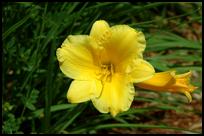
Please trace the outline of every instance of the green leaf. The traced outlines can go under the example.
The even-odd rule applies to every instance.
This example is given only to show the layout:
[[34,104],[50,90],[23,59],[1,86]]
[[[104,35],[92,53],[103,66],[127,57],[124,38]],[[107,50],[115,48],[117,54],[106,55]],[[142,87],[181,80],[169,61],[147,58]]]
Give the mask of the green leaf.
[[165,129],[180,130],[190,132],[197,134],[199,132],[190,131],[186,129],[175,127],[173,127],[165,125],[157,125],[141,124],[122,124],[116,123],[114,124],[102,124],[95,126],[87,128],[81,129],[74,131],[71,132],[71,134],[81,133],[87,131],[87,129],[90,130],[97,130],[104,129],[119,128],[160,128]]
[[29,109],[33,111],[36,109],[34,105],[31,103],[27,102],[25,106]]
[[10,113],[8,115],[8,119],[3,122],[2,130],[4,134],[12,134],[18,131],[20,127],[21,121],[20,119],[16,119],[14,115]]
[[183,38],[175,34],[168,32],[158,32],[154,34],[147,39],[147,45],[148,45],[146,50],[149,51],[160,51],[168,49],[180,48],[193,49],[195,50],[198,49],[200,50],[202,48],[201,43],[200,43],[196,41],[191,41]]
[[14,31],[26,22],[30,17],[31,16],[25,16],[24,18],[20,20],[15,24],[9,28],[6,32],[4,32],[2,36],[4,37],[2,38],[3,40]]
[[35,89],[33,89],[30,94],[29,97],[22,97],[23,99],[22,100],[26,108],[27,108],[33,111],[34,110],[36,109],[34,105],[37,101],[37,99],[39,95],[39,91]]
[[[55,105],[51,106],[51,110],[49,111],[53,112],[67,109],[73,108],[78,104],[58,104],[60,105]],[[42,113],[43,115],[44,107],[43,109],[39,109],[33,112],[34,117],[39,117]]]
[[166,65],[168,64],[163,62],[165,61],[157,60],[149,60],[150,64],[152,64],[154,68],[155,68],[160,71],[165,71],[169,69],[168,65]]

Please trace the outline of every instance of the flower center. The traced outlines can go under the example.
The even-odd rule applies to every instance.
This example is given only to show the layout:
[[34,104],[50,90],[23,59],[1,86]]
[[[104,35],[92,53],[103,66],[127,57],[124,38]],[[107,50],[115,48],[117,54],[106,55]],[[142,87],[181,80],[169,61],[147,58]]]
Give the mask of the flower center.
[[114,68],[113,64],[107,63],[109,64],[101,64],[100,67],[100,71],[101,72],[97,73],[98,78],[103,82],[111,82],[112,76],[114,72]]

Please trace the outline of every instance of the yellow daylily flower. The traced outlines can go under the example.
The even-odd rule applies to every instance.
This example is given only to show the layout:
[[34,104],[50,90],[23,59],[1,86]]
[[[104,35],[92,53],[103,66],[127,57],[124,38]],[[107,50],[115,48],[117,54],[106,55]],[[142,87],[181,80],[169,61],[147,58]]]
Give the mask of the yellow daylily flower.
[[176,71],[167,71],[165,72],[155,73],[155,75],[151,78],[142,82],[141,82],[135,85],[141,88],[156,91],[166,91],[174,93],[184,93],[187,97],[190,103],[192,100],[191,93],[196,89],[198,88],[194,86],[189,83],[190,78],[192,74],[192,72],[191,71],[183,74],[176,75],[175,72]]
[[61,71],[67,76],[74,79],[69,88],[67,95],[69,102],[74,103],[78,103],[87,101],[91,100],[96,109],[102,113],[106,113],[110,112],[112,116],[116,116],[120,112],[125,111],[129,109],[134,98],[135,92],[133,84],[147,80],[154,75],[155,71],[151,64],[144,60],[142,54],[146,46],[146,42],[143,33],[130,27],[126,25],[118,25],[110,27],[108,23],[103,20],[99,20],[94,23],[92,27],[89,35],[72,35],[68,36],[64,42],[62,43],[61,48],[58,48],[56,53],[59,63]]

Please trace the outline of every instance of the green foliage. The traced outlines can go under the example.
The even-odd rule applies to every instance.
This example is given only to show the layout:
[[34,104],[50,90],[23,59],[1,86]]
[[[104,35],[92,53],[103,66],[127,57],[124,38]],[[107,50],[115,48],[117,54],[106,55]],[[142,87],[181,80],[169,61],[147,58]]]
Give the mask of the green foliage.
[[[139,97],[135,97],[135,101],[147,103],[151,106],[136,108],[133,107],[129,110],[118,115],[117,117],[113,118],[108,114],[102,114],[97,111],[90,102],[79,104],[71,104],[67,102],[66,94],[72,80],[64,76],[59,68],[55,53],[57,49],[68,35],[84,34],[88,34],[94,21],[103,19],[110,23],[110,25],[125,24],[129,25],[144,32],[147,42],[146,49],[144,53],[144,59],[148,60],[155,68],[157,72],[171,69],[175,69],[180,73],[186,72],[190,70],[194,73],[192,83],[200,88],[195,92],[201,96],[202,48],[202,38],[198,38],[201,34],[201,28],[197,28],[196,24],[202,26],[202,3],[174,3],[168,2],[164,3],[158,2],[148,2],[144,3],[128,2],[119,3],[111,2],[67,2],[59,3],[17,2],[13,3],[9,2],[4,2],[2,6],[2,39],[3,43],[2,72],[2,86],[3,90],[2,107],[3,122],[2,131],[4,134],[19,133],[77,133],[92,134],[111,131],[115,128],[125,128],[131,131],[136,132],[141,129],[156,128],[176,130],[177,132],[194,133],[199,133],[201,132],[174,127],[168,124],[164,124],[156,117],[149,115],[151,112],[172,110],[180,113],[187,113],[200,114],[201,112],[195,109],[189,110],[183,108],[187,101],[184,96],[167,93],[157,93],[145,90],[136,89]],[[154,124],[143,123],[142,118],[158,122]],[[195,36],[189,39],[188,33]]]
[[10,134],[16,133],[19,129],[21,122],[22,121],[18,118],[17,120],[13,114],[8,114],[7,116],[7,120],[4,121],[2,128],[3,133]]
[[37,101],[38,96],[39,92],[38,90],[33,89],[28,97],[29,98],[27,98],[23,96],[21,97],[22,99],[22,101],[26,108],[30,109],[30,110],[34,111],[36,108],[34,105]]
[[185,48],[192,49],[201,49],[201,43],[197,42],[199,41],[194,41],[188,40],[177,35],[172,33],[166,32],[161,32],[150,36],[150,38],[148,40],[147,46],[148,45],[146,50],[149,51],[160,51],[170,49],[172,48],[177,49],[187,49]]

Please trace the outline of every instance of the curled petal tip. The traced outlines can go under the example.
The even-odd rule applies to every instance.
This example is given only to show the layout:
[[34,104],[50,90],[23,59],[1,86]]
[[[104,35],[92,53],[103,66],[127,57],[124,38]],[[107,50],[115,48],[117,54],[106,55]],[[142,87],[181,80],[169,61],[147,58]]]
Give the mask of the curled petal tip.
[[189,90],[191,93],[195,90],[199,88],[195,86],[191,86]]
[[186,96],[188,98],[188,102],[191,103],[192,101],[192,97],[190,93],[186,91],[184,92],[183,92]]

